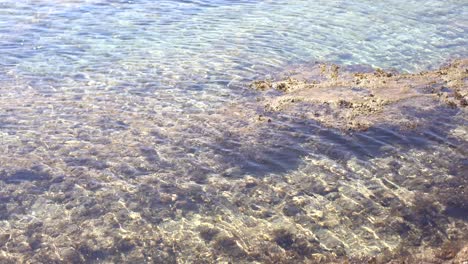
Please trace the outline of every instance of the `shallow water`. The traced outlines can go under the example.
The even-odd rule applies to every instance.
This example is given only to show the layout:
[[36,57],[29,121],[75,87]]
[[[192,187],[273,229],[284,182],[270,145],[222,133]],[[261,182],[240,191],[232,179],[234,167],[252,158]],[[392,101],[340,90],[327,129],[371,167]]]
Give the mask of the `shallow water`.
[[403,131],[388,125],[373,127],[365,132],[347,133],[323,127],[318,123],[279,113],[266,122],[259,117],[258,93],[247,88],[251,81],[275,75],[289,66],[324,61],[345,65],[365,65],[411,72],[435,68],[453,58],[467,57],[468,10],[462,1],[387,1],[383,3],[368,1],[150,1],[43,1],[0,1],[0,228],[0,260],[10,262],[50,263],[54,262],[202,262],[293,262],[333,257],[363,257],[398,254],[409,248],[436,247],[450,241],[466,240],[467,220],[466,210],[467,122],[465,109],[443,107],[432,112],[407,112],[430,125],[415,131]]

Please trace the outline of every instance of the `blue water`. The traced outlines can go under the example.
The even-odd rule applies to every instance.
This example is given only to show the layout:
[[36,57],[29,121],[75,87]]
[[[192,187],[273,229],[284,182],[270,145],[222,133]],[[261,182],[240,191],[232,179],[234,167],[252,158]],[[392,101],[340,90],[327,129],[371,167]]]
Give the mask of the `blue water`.
[[285,69],[320,61],[342,65],[364,65],[407,72],[433,69],[453,59],[468,57],[468,4],[462,0],[316,1],[294,0],[237,1],[217,0],[180,1],[58,0],[0,1],[0,263],[246,263],[254,261],[272,263],[299,263],[320,256],[356,257],[399,252],[407,247],[438,246],[447,238],[463,238],[468,228],[464,203],[457,188],[465,184],[467,130],[465,110],[442,107],[428,111],[408,110],[426,131],[402,132],[392,127],[372,127],[369,131],[349,135],[311,121],[280,114],[272,114],[273,122],[259,122],[257,93],[248,88],[249,82],[274,76]]
[[393,68],[403,71],[412,71],[435,67],[451,58],[466,56],[468,44],[466,39],[468,9],[464,1],[427,1],[423,4],[418,1],[399,1],[395,0],[378,3],[367,1],[125,1],[94,1],[1,1],[0,6],[0,40],[1,72],[9,72],[16,76],[36,80],[53,78],[58,83],[61,79],[85,76],[97,80],[117,83],[134,91],[182,88],[180,89],[213,90],[223,89],[232,82],[250,80],[276,71],[285,65],[316,61],[334,62],[341,64],[365,64],[383,68]]

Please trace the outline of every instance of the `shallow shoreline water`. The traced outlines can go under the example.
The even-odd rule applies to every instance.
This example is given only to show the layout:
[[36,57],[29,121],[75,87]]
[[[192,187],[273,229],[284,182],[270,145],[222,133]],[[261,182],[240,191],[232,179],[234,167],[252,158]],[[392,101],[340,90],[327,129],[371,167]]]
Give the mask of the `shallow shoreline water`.
[[[326,263],[347,261],[354,264],[369,261],[375,263],[433,261],[437,263],[460,263],[465,260],[468,229],[467,210],[466,146],[468,133],[466,123],[466,63],[462,60],[436,71],[410,75],[378,71],[360,74],[341,71],[336,75],[330,66],[303,70],[303,76],[318,69],[319,75],[308,74],[311,85],[290,77],[284,82],[256,82],[254,87],[278,89],[262,93],[246,88],[247,100],[198,113],[164,112],[161,98],[108,93],[90,95],[67,93],[44,94],[30,89],[13,89],[3,86],[0,102],[2,106],[0,166],[1,231],[0,244],[0,261],[42,263],[77,262],[104,263],[108,262],[201,263],[237,262],[286,263],[311,262]],[[412,84],[421,97],[406,91],[402,97],[417,101],[424,97],[421,111],[404,108],[394,116],[372,119],[373,115],[385,112],[385,108],[363,113],[368,121],[376,121],[365,126],[342,126],[340,113],[352,110],[353,97],[342,93],[375,94],[374,99],[386,94],[380,88],[392,84],[394,80]],[[328,122],[321,123],[308,107],[314,107],[318,94],[309,102],[308,92],[320,88],[322,83],[329,92],[339,87],[339,97],[330,92],[318,104],[330,106]],[[392,118],[399,115],[405,116],[414,126],[401,125]],[[288,101],[287,107],[271,109],[272,101]],[[299,93],[301,98],[290,96]],[[428,81],[431,89],[426,91]]]
[[389,263],[464,263],[467,252],[467,126],[466,105],[468,40],[466,36],[468,11],[462,1],[417,0],[359,1],[316,1],[138,0],[45,0],[23,1],[3,0],[0,7],[0,263]]

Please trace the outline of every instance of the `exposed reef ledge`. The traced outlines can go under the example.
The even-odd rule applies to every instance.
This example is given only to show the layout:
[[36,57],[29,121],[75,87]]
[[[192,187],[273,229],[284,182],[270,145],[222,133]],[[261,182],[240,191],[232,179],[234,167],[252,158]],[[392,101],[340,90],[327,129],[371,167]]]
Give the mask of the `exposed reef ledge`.
[[464,115],[468,101],[468,59],[461,59],[433,71],[427,71],[415,74],[406,74],[394,72],[389,72],[379,69],[369,69],[360,72],[347,68],[341,69],[338,65],[317,64],[288,72],[280,81],[264,80],[252,82],[251,87],[265,92],[263,100],[266,114],[273,112],[280,112],[290,115],[298,115],[304,118],[316,120],[325,126],[346,130],[366,130],[372,126],[386,124],[403,128],[414,128],[420,125],[425,121],[414,117],[414,113],[419,112],[428,113],[443,108],[457,108],[462,109]]

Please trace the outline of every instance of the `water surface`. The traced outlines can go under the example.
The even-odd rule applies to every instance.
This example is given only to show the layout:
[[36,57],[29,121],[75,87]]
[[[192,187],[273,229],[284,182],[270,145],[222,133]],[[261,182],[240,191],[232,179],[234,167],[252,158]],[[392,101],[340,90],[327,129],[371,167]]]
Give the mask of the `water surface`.
[[152,262],[159,263],[192,262],[297,262],[326,257],[368,257],[401,252],[408,248],[438,247],[452,238],[462,239],[467,232],[465,188],[467,121],[464,110],[444,107],[435,113],[413,113],[419,118],[433,124],[420,131],[402,132],[391,126],[375,127],[366,132],[347,134],[310,121],[279,114],[270,122],[257,122],[257,93],[247,87],[251,81],[275,75],[286,67],[322,61],[346,65],[364,65],[407,72],[432,69],[454,58],[467,57],[468,9],[463,1],[369,1],[236,1],[214,0],[192,1],[84,1],[4,1],[0,2],[0,259],[7,262],[51,263],[56,262]]

